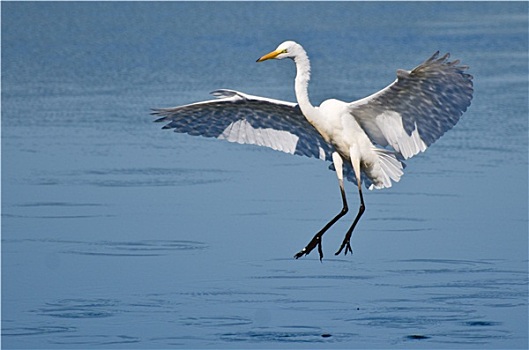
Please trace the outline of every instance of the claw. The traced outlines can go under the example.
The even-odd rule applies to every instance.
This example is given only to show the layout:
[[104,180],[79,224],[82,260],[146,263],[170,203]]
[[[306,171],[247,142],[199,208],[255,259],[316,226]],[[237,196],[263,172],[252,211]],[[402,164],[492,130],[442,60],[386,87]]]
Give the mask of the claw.
[[305,255],[308,255],[317,245],[320,259],[321,262],[323,258],[323,252],[322,248],[321,239],[320,237],[314,237],[308,245],[299,252],[293,256],[296,259],[298,259]]
[[344,255],[347,255],[348,252],[350,252],[352,256],[353,254],[353,252],[351,246],[349,242],[348,241],[345,249]]
[[303,248],[301,251],[296,254],[295,254],[294,258],[297,259],[301,258],[304,255],[308,254],[306,248]]
[[352,256],[353,254],[353,252],[349,241],[344,241],[337,252],[335,254],[336,256],[340,254],[345,247],[344,255],[347,255],[348,252],[350,252]]
[[318,245],[318,252],[319,254],[320,262],[322,262],[323,256],[323,252],[322,247],[321,240],[319,240]]

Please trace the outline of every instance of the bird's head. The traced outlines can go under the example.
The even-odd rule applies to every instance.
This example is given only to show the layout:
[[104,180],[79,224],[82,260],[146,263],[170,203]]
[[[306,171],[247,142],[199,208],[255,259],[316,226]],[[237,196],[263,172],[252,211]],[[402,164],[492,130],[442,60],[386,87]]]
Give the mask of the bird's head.
[[293,41],[285,41],[278,46],[275,50],[259,58],[256,62],[260,62],[271,59],[277,59],[290,58],[294,59],[302,49],[301,45]]

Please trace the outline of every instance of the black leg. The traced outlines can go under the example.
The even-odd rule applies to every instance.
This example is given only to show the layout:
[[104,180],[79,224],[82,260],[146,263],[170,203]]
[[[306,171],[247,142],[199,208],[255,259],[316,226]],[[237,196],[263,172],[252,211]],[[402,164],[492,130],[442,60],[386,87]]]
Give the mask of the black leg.
[[340,188],[343,205],[342,210],[330,221],[313,237],[309,244],[294,256],[297,259],[305,255],[308,255],[317,245],[320,259],[320,262],[323,258],[323,254],[321,242],[322,237],[325,232],[335,223],[348,212],[348,207],[344,187],[343,180],[339,180],[340,184]]
[[359,187],[360,205],[358,213],[356,217],[351,226],[347,232],[343,241],[339,249],[335,254],[335,255],[339,255],[344,248],[345,248],[344,256],[345,254],[346,256],[349,251],[352,255],[353,253],[350,243],[350,241],[353,231],[365,210],[365,206],[362,191],[361,185],[359,182]]

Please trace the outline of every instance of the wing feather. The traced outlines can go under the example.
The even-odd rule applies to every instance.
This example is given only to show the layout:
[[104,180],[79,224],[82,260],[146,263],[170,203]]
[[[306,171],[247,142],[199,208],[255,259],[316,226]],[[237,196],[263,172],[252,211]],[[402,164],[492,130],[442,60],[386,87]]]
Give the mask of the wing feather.
[[349,104],[349,110],[368,135],[372,141],[382,146],[390,145],[406,159],[424,150],[455,125],[471,103],[473,92],[472,76],[464,72],[468,67],[459,65],[459,60],[448,62],[449,54],[440,57],[437,51],[433,56],[411,71],[398,70],[396,80],[386,88],[372,95]]
[[211,137],[244,144],[251,144],[268,147],[282,152],[327,160],[331,160],[332,146],[326,142],[316,130],[305,118],[296,104],[283,101],[254,96],[231,90],[217,90],[211,93],[219,99],[200,102],[172,108],[162,108],[153,110],[152,114],[160,117],[154,121],[167,123],[162,129],[172,129],[176,132],[197,136]]

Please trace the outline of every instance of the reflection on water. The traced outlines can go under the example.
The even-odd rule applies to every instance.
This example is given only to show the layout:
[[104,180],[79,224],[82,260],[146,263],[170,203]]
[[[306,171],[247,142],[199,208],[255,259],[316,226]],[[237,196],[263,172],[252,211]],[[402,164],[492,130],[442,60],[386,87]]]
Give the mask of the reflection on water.
[[[4,348],[523,348],[527,348],[527,283],[527,3],[211,3],[69,3],[2,3],[2,344]],[[366,96],[392,82],[396,68],[410,68],[436,50],[448,51],[468,65],[475,78],[475,98],[459,124],[425,152],[409,161],[404,178],[391,189],[366,193],[367,211],[353,238],[354,256],[332,256],[353,218],[347,216],[324,236],[324,263],[313,254],[299,261],[290,257],[341,207],[335,176],[322,162],[264,149],[161,131],[150,115],[150,108],[182,104],[210,97],[207,92],[220,88],[233,88],[258,95],[293,101],[291,63],[256,65],[255,59],[285,38],[302,41],[313,61],[312,99],[316,102],[331,96],[347,99]],[[351,206],[356,206],[356,188],[346,184]]]

